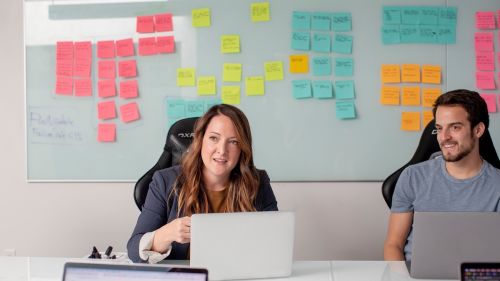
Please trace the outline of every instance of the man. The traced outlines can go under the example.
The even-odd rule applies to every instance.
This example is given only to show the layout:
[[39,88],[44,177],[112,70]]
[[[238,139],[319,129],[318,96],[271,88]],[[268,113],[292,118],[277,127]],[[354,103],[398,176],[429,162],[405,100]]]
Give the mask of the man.
[[411,260],[412,232],[413,212],[418,211],[463,211],[500,212],[500,171],[481,158],[479,151],[479,140],[489,125],[489,118],[486,103],[477,92],[465,90],[454,90],[441,95],[436,101],[433,108],[433,114],[436,122],[437,138],[442,154],[440,157],[407,167],[401,174],[394,191],[387,235],[384,247],[384,259],[389,260]]

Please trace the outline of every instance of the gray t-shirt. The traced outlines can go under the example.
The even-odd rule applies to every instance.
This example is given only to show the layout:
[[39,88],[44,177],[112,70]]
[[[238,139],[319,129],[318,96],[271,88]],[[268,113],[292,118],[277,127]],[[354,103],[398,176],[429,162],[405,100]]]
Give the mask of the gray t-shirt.
[[[484,160],[480,171],[477,175],[471,178],[463,180],[456,179],[450,176],[446,170],[445,166],[445,162],[441,156],[418,164],[407,167],[401,174],[399,178],[393,195],[391,212],[395,213],[414,212],[436,212],[459,211],[482,212],[500,212],[500,171]],[[404,250],[406,260],[411,260],[412,240],[412,230],[410,230]]]

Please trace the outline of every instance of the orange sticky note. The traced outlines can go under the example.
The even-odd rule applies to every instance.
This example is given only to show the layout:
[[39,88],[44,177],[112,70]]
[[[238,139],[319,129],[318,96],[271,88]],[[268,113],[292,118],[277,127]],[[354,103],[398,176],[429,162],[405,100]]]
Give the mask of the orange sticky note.
[[92,83],[90,78],[85,78],[81,79],[76,79],[74,82],[75,92],[75,96],[92,96]]
[[136,27],[136,31],[139,33],[152,33],[155,31],[154,18],[152,15],[147,15],[145,16],[137,16]]
[[157,51],[160,53],[171,53],[175,52],[175,44],[174,37],[172,36],[160,36],[158,37],[157,38]]
[[120,117],[122,121],[122,122],[127,123],[137,120],[140,118],[139,113],[138,106],[136,102],[132,102],[124,105],[120,106]]
[[416,86],[417,87],[402,87],[402,105],[407,106],[417,106],[421,104],[420,101],[420,87]]
[[166,14],[158,14],[154,16],[156,32],[160,32],[173,31],[173,25],[172,18],[172,14],[168,13],[164,13]]
[[402,112],[401,119],[401,130],[406,131],[419,131],[420,129],[420,122],[421,124],[420,116],[420,112]]
[[124,57],[130,56],[134,56],[135,55],[134,48],[134,44],[132,39],[130,37],[129,39],[125,39],[119,40],[116,41],[116,52],[117,56]]
[[123,81],[120,81],[119,92],[120,99],[121,98],[125,98],[123,99],[132,98],[136,98],[138,95],[138,85],[137,80],[127,80]]
[[142,56],[151,55],[155,55],[158,53],[156,43],[156,38],[154,37],[150,37],[146,38],[139,38],[139,55]]
[[106,41],[98,41],[97,44],[97,57],[100,58],[114,58],[115,56],[115,44],[113,40],[108,40]]
[[423,65],[422,68],[422,83],[435,84],[441,84],[441,66],[437,65]]
[[104,124],[98,124],[98,141],[101,142],[115,142],[116,138],[116,124],[111,123],[108,123]]
[[400,87],[383,86],[381,89],[380,102],[381,104],[386,105],[399,105],[400,103]]
[[426,110],[422,112],[423,118],[423,127],[427,126],[428,123],[434,119],[432,111]]
[[423,88],[422,91],[422,105],[425,107],[433,107],[433,105],[435,101],[441,94],[441,89],[439,88]]
[[116,78],[116,68],[115,61],[113,60],[101,60],[99,61],[98,62],[98,77],[101,79],[112,79]]
[[309,71],[309,64],[308,55],[290,55],[289,60],[290,58],[290,72],[293,73],[308,73]]
[[402,82],[416,83],[420,83],[421,79],[420,78],[420,65],[418,64],[403,64],[402,67]]
[[399,65],[395,65],[383,64],[381,68],[381,78],[383,83],[399,83],[401,82],[400,71],[400,67]]
[[116,91],[115,82],[114,80],[102,80],[98,81],[98,96],[103,98],[106,97],[111,97],[116,95]]
[[131,77],[136,77],[137,75],[136,60],[125,60],[123,61],[119,61],[118,67],[119,69],[119,76],[122,77],[130,78]]
[[108,101],[100,102],[97,104],[98,110],[98,119],[103,120],[107,119],[111,119],[116,118],[115,102],[112,100],[113,101]]
[[68,77],[58,76],[57,75],[56,82],[56,86],[55,93],[59,95],[72,95],[73,93],[73,79]]

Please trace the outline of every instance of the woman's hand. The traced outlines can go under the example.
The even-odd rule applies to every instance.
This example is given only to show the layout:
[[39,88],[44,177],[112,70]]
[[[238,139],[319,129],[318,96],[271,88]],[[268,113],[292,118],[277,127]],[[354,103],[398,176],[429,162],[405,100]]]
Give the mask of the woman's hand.
[[186,216],[187,217],[178,218],[156,230],[154,237],[153,244],[151,249],[156,252],[163,253],[167,252],[170,246],[174,241],[182,244],[191,242],[189,241],[191,236],[190,232],[191,222],[191,218]]

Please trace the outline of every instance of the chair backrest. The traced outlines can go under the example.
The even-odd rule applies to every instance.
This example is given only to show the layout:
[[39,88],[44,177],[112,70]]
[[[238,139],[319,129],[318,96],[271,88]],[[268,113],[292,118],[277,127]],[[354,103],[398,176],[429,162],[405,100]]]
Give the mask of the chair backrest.
[[[387,177],[382,184],[382,196],[390,209],[392,205],[392,196],[398,179],[403,170],[410,165],[416,164],[428,160],[435,153],[440,151],[440,150],[435,131],[435,121],[433,120],[427,124],[422,134],[417,148],[413,156],[410,161]],[[482,157],[496,168],[500,169],[500,162],[488,130],[486,130],[479,142],[479,149]]]
[[141,211],[146,198],[150,182],[155,171],[177,165],[180,161],[183,154],[188,148],[192,141],[194,134],[194,127],[195,123],[198,119],[198,117],[192,117],[190,118],[182,119],[174,123],[170,128],[167,134],[163,152],[155,165],[144,174],[137,182],[134,189],[134,199],[137,206]]

